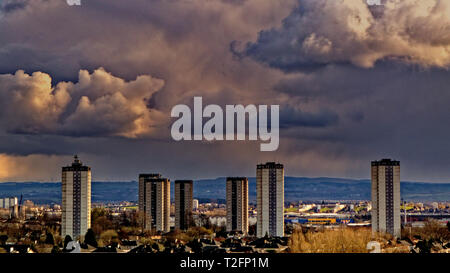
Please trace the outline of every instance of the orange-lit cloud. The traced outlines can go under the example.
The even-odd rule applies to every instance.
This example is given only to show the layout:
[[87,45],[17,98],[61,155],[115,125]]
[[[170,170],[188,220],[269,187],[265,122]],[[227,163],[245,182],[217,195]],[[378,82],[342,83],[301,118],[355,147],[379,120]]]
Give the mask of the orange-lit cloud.
[[75,83],[69,82],[61,82],[52,87],[50,75],[40,72],[35,72],[29,75],[20,70],[13,74],[0,75],[0,126],[10,133],[35,134],[54,134],[84,136],[119,136],[133,138],[151,134],[161,115],[157,110],[152,110],[147,107],[148,101],[155,92],[161,89],[164,84],[162,80],[145,75],[139,76],[134,80],[128,82],[110,74],[101,68],[96,70],[91,74],[85,70],[79,71],[79,81]]
[[71,157],[67,156],[41,155],[17,156],[2,154],[0,154],[0,182],[17,181],[60,181],[60,172],[62,166],[68,165],[71,161]]

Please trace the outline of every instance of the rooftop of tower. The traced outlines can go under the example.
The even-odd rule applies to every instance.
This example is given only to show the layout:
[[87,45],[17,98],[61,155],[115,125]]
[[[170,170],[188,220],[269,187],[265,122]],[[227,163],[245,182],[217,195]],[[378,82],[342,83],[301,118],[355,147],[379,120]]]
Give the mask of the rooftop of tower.
[[273,168],[278,169],[282,169],[285,167],[282,164],[273,162],[268,162],[264,164],[259,164],[257,165],[257,169],[267,169],[265,168],[269,169]]
[[88,166],[84,166],[82,162],[79,160],[78,155],[74,155],[74,160],[72,164],[68,166],[62,167],[63,171],[89,171],[92,169]]
[[389,158],[385,158],[378,161],[372,161],[371,164],[373,166],[400,166],[400,161],[388,159]]
[[161,174],[157,173],[141,173],[143,174],[139,174],[139,178],[161,178],[162,176]]
[[175,180],[175,183],[193,183],[193,180]]
[[236,181],[237,179],[237,181],[248,180],[248,178],[246,177],[227,177],[226,179],[227,181],[232,180]]
[[170,182],[170,179],[161,177],[145,177],[144,179],[144,183],[149,182]]

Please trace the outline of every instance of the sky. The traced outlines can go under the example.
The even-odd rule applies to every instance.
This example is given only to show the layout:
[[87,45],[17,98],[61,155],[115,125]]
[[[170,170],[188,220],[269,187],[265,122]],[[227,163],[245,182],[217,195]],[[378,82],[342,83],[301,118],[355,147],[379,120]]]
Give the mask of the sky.
[[[276,161],[284,164],[286,176],[366,178],[370,177],[370,161],[385,158],[401,160],[401,180],[439,182],[450,182],[450,86],[450,2],[442,0],[384,0],[382,6],[368,6],[365,0],[126,0],[81,0],[81,6],[68,6],[65,0],[0,0],[0,181],[60,181],[61,167],[71,163],[74,154],[93,169],[93,181],[117,181],[136,180],[140,172],[158,172],[171,179],[197,179],[224,176],[255,176],[257,163]],[[280,143],[277,152],[260,152],[260,141],[174,141],[170,135],[172,107],[179,104],[193,105],[193,96],[202,96],[204,104],[280,105]]]

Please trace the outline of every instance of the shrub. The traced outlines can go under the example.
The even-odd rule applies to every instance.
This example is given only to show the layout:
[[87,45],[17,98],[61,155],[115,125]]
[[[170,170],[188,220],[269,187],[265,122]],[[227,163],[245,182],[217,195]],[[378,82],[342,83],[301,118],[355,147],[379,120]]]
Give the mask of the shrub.
[[100,235],[100,239],[101,239],[104,245],[104,246],[109,245],[113,242],[118,242],[118,235],[116,231],[114,230],[107,230]]
[[337,229],[318,231],[319,232],[310,231],[304,232],[298,229],[294,231],[289,241],[290,252],[297,253],[367,253],[368,251],[366,248],[368,242],[373,240],[372,232],[368,229],[358,229],[341,228]]
[[86,233],[84,243],[90,245],[94,247],[98,247],[98,244],[95,235],[94,231],[92,229],[88,229],[88,231]]

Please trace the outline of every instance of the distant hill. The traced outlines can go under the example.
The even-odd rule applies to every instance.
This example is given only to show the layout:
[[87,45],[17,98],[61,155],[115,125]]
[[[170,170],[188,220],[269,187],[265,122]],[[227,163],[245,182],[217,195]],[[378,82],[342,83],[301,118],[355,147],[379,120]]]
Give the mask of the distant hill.
[[[285,201],[297,201],[301,200],[306,201],[329,200],[371,200],[371,182],[367,179],[360,180],[352,179],[334,178],[322,177],[318,178],[298,177],[285,177]],[[402,182],[401,183],[401,197],[406,200],[415,201],[450,201],[450,183]],[[220,178],[196,181],[194,188],[194,194],[196,198],[225,198],[225,177]],[[249,197],[250,201],[256,201],[256,178],[253,177],[249,179]]]
[[[329,178],[285,177],[285,201],[291,201],[346,200],[370,200],[370,180],[366,179],[362,180],[335,178]],[[36,203],[42,204],[61,203],[61,187],[59,182],[5,182],[0,184],[0,197],[23,195],[24,200],[31,200]],[[92,202],[137,201],[138,185],[136,181],[129,182],[92,182]],[[450,183],[437,183],[401,182],[401,195],[403,199],[410,201],[450,201]],[[199,180],[195,181],[194,190],[194,197],[203,202],[212,201],[223,203],[225,199],[225,176],[220,178]],[[255,202],[256,198],[256,182],[254,177],[249,178],[249,196],[250,202]],[[171,195],[173,200],[173,181]]]

